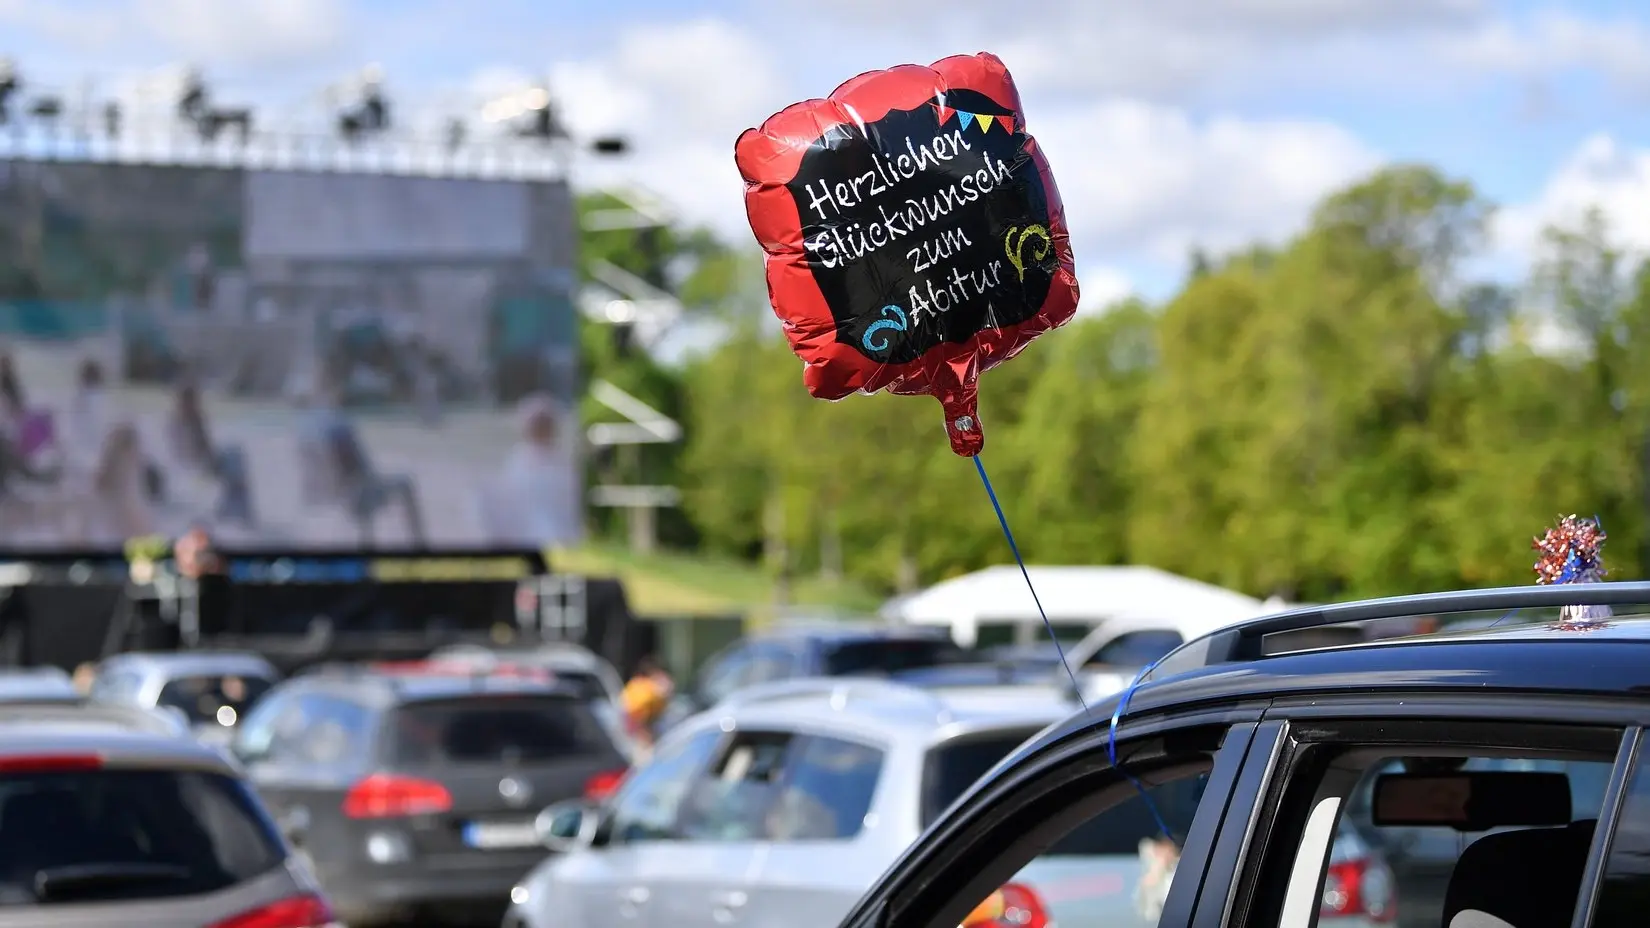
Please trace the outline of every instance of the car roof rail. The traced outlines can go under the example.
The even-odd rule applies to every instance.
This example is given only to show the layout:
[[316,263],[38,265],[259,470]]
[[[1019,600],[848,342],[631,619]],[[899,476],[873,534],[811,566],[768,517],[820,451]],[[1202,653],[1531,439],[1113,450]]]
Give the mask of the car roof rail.
[[840,708],[852,701],[890,699],[918,705],[941,714],[948,712],[950,708],[942,697],[924,688],[873,677],[815,677],[755,685],[734,691],[712,707],[719,710],[792,701],[828,699],[834,707]]
[[1187,642],[1167,656],[1143,676],[1142,682],[1214,665],[1254,661],[1266,657],[1264,642],[1269,636],[1386,619],[1497,611],[1511,613],[1524,609],[1550,609],[1565,606],[1650,605],[1650,581],[1609,582],[1508,587],[1407,595],[1301,608],[1236,623]]
[[0,703],[0,722],[51,723],[101,723],[171,737],[191,737],[188,720],[180,713],[123,704],[81,699],[42,698],[37,700],[8,700]]

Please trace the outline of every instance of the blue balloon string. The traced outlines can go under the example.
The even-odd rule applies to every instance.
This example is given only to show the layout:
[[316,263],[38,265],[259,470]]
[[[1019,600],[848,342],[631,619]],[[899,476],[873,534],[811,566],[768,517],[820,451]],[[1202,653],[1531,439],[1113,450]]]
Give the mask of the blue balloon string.
[[[1079,682],[1041,602],[980,455],[976,454],[973,459],[1003,533],[1033,599],[1045,628],[1055,648],[1061,664],[1066,672],[1078,701],[1086,714],[1092,714]],[[1129,702],[1138,686],[1161,662],[1163,658],[1159,658],[1141,670],[1124,691],[1110,719],[1107,747],[1108,760],[1115,771],[1125,777],[1141,796],[1162,834],[1171,841],[1175,839],[1144,783],[1123,767],[1117,756],[1117,731]]]

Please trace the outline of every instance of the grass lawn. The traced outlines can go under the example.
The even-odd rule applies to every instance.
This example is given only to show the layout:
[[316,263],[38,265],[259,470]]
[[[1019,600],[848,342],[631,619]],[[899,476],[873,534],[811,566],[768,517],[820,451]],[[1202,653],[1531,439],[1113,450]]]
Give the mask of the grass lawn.
[[[558,572],[617,577],[624,584],[630,607],[638,616],[746,615],[757,621],[775,611],[773,579],[757,566],[732,560],[672,553],[638,555],[621,546],[600,544],[552,552],[551,569]],[[882,598],[852,583],[827,584],[814,577],[798,578],[792,585],[792,608],[816,607],[850,613],[871,613],[881,604]]]

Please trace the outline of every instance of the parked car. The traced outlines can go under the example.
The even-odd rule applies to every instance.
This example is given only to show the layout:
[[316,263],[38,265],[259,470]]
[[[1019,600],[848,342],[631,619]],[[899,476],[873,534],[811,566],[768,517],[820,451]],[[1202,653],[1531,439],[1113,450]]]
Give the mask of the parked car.
[[[604,808],[576,802],[548,807],[540,821],[548,846],[563,854],[545,861],[513,893],[507,928],[665,928],[737,924],[810,928],[834,925],[893,860],[978,779],[1038,732],[1069,713],[1045,691],[926,690],[888,681],[814,679],[745,689],[667,735],[651,764],[638,770]],[[1149,818],[1105,821],[1050,849],[1016,879],[1017,901],[1037,900],[1050,917],[1070,926],[1135,924],[1133,888],[1144,868],[1138,844],[1155,833]]]
[[971,663],[971,654],[954,643],[944,629],[919,626],[895,626],[873,623],[803,621],[782,624],[743,638],[708,658],[691,684],[679,691],[666,716],[665,728],[713,705],[739,689],[760,684],[819,677],[875,676],[896,679],[907,673],[918,672],[943,665]]
[[[1112,815],[1148,816],[1166,835],[1141,853],[1169,862],[1135,891],[1159,910],[1144,922],[1164,926],[1272,925],[1306,928],[1331,916],[1391,924],[1408,890],[1402,869],[1373,867],[1347,843],[1375,844],[1347,809],[1368,781],[1368,824],[1376,834],[1424,831],[1455,842],[1444,891],[1414,923],[1452,928],[1470,925],[1526,928],[1637,925],[1650,884],[1650,772],[1639,758],[1650,707],[1643,694],[1650,679],[1650,583],[1600,583],[1444,593],[1305,609],[1230,626],[1176,648],[1134,688],[1047,729],[985,775],[920,837],[840,921],[845,928],[954,928],[975,913],[976,923],[1041,928],[1051,923],[1047,905],[1027,903],[1018,883],[1049,847]],[[1458,614],[1502,616],[1485,629],[1427,636],[1291,650],[1277,646],[1277,637],[1374,619]],[[1560,606],[1621,606],[1609,622],[1561,621]],[[1147,800],[1198,783],[1188,805]]]
[[82,700],[83,696],[75,686],[72,677],[59,667],[27,667],[0,669],[0,702],[26,701],[30,702],[55,701],[74,703]]
[[604,700],[617,705],[625,683],[611,663],[587,648],[573,643],[550,642],[534,646],[491,647],[473,644],[457,644],[438,649],[429,656],[431,661],[464,662],[482,666],[504,665],[539,668],[550,671],[561,681],[577,690],[585,698],[591,701]]
[[59,705],[0,706],[0,925],[72,925],[78,928],[130,928],[134,926],[206,926],[210,928],[324,928],[335,918],[308,869],[292,853],[235,765],[220,752],[192,739],[163,715],[129,706]]
[[497,923],[511,888],[545,853],[533,823],[543,805],[572,797],[603,798],[626,773],[628,758],[580,694],[546,675],[467,673],[438,663],[332,667],[295,677],[274,688],[241,727],[231,748],[288,836],[310,860],[345,922],[352,926],[408,922]]
[[194,728],[198,737],[216,744],[227,744],[236,726],[280,678],[279,672],[264,658],[254,653],[231,651],[180,651],[176,652],[133,652],[110,657],[100,664],[90,694],[93,700],[180,711]]

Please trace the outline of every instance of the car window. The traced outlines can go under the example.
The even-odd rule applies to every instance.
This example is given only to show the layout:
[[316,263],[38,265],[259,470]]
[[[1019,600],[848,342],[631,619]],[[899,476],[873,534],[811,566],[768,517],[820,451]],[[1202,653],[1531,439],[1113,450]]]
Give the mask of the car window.
[[847,676],[873,674],[895,674],[908,670],[924,669],[944,664],[961,662],[967,658],[967,653],[950,639],[937,637],[933,639],[893,639],[877,638],[831,644],[825,649],[824,670],[826,676]]
[[476,696],[405,704],[391,713],[385,750],[389,763],[406,765],[530,763],[615,753],[616,749],[606,730],[585,702],[567,697]]
[[[1277,821],[1263,851],[1246,916],[1247,923],[1294,926],[1313,910],[1321,917],[1448,927],[1462,911],[1483,912],[1518,925],[1570,924],[1615,752],[1605,732],[1595,759],[1541,757],[1542,732],[1534,730],[1511,738],[1503,731],[1497,736],[1521,745],[1499,750],[1476,748],[1449,756],[1430,740],[1411,757],[1389,744],[1314,744],[1302,750],[1284,774],[1286,794],[1275,805]],[[1405,774],[1448,776],[1471,771],[1531,772],[1562,775],[1568,787],[1568,824],[1491,826],[1508,819],[1465,830],[1448,823],[1423,826],[1382,822],[1369,806],[1383,779]],[[1416,723],[1413,729],[1445,743],[1473,742],[1468,723]],[[1413,780],[1434,809],[1454,793],[1430,780]],[[1544,858],[1539,874],[1521,869],[1520,860]],[[1405,729],[1386,724],[1380,734],[1400,740]],[[1534,879],[1539,900],[1524,893]]]
[[707,841],[735,841],[756,840],[765,833],[764,817],[780,787],[785,755],[793,738],[790,734],[755,732],[740,734],[730,741],[708,774],[695,780],[684,804],[679,830],[685,839]]
[[[1208,788],[1220,770],[1228,783],[1242,762],[1249,734],[1232,740],[1223,726],[1184,729],[1174,735],[1175,747],[1141,748],[1139,742],[1121,748],[1123,755],[1139,759],[1147,749],[1161,752],[1147,788],[1137,778],[1122,782],[1106,768],[1104,745],[1090,741],[1093,760],[1053,762],[1041,775],[1025,778],[1007,794],[968,802],[990,804],[973,812],[974,833],[952,839],[994,849],[933,872],[912,874],[894,905],[903,909],[887,923],[906,926],[942,924],[932,919],[935,908],[970,906],[943,923],[950,926],[965,920],[981,926],[1104,926],[1108,928],[1153,928],[1163,915],[1179,862],[1179,848],[1194,834],[1213,835],[1222,801],[1198,818],[1216,792]],[[1021,742],[1001,733],[989,739],[954,744],[953,760],[969,757],[976,769],[993,751],[1009,751]],[[970,883],[970,892],[945,894],[940,885],[956,887]],[[926,785],[933,789],[940,779],[931,777]]]
[[345,698],[321,694],[308,694],[299,700],[305,722],[304,727],[293,748],[302,762],[307,764],[334,765],[366,760],[372,732],[372,712],[365,707]]
[[1144,667],[1154,663],[1183,643],[1182,635],[1172,630],[1146,630],[1123,634],[1101,647],[1085,666],[1101,665],[1105,666]]
[[299,695],[288,691],[275,693],[260,702],[237,728],[231,747],[236,756],[247,762],[300,763],[304,757],[303,740],[307,726],[304,706]]
[[757,644],[750,649],[750,663],[743,676],[742,685],[752,685],[784,680],[795,676],[798,669],[797,655],[789,646],[775,642]]
[[157,706],[180,709],[193,724],[211,723],[235,725],[272,686],[272,681],[254,676],[208,674],[173,678],[163,686],[157,698]]
[[710,761],[722,737],[720,731],[706,731],[682,740],[668,740],[660,745],[650,762],[629,776],[611,802],[610,830],[612,841],[627,842],[677,838],[677,827],[681,806],[694,779]]
[[883,769],[884,752],[873,746],[826,737],[804,737],[793,742],[781,787],[765,819],[765,838],[776,841],[835,840],[853,838],[861,832]]
[[175,897],[216,892],[263,874],[282,864],[285,851],[241,782],[216,774],[151,769],[48,771],[0,775],[0,908],[24,905]]
[[697,690],[700,701],[706,706],[713,705],[737,689],[746,684],[752,663],[752,655],[748,647],[735,647],[712,661],[702,674]]
[[1645,760],[1642,744],[1636,754],[1606,855],[1602,879],[1591,921],[1592,928],[1638,928],[1650,906],[1650,763]]
[[921,825],[925,828],[1013,750],[1040,730],[1026,727],[950,740],[930,749],[924,763]]
[[100,701],[117,702],[135,702],[144,680],[141,674],[133,671],[115,671],[101,674],[96,678],[90,692],[91,697]]

